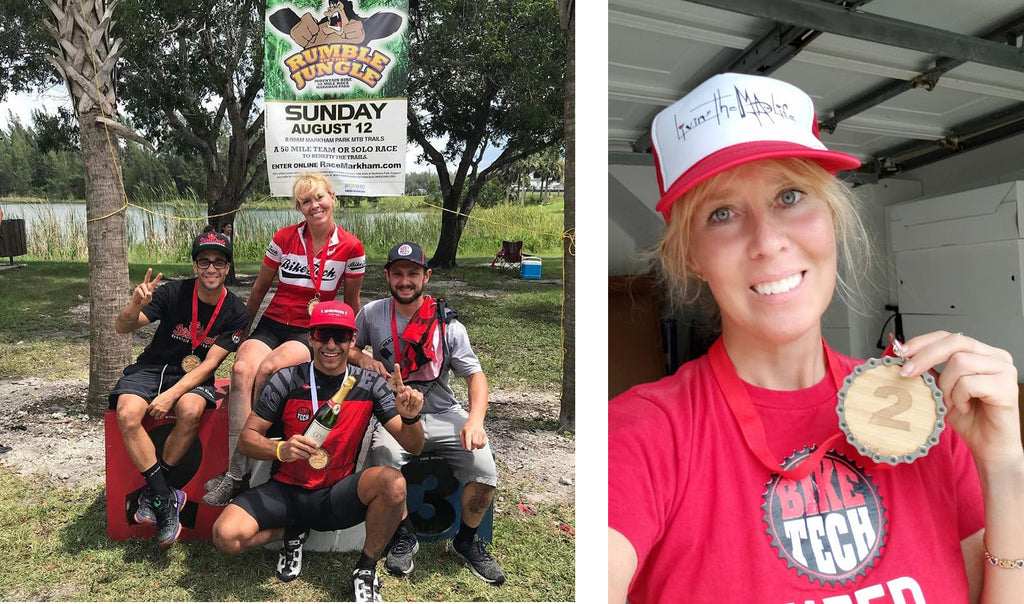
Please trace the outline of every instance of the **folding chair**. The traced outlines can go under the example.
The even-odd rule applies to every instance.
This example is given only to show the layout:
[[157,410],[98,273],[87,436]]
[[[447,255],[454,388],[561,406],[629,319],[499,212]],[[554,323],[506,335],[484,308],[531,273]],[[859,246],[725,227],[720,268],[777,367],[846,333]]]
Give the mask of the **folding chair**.
[[523,241],[503,241],[501,250],[497,253],[492,261],[491,267],[493,268],[495,264],[500,262],[499,269],[503,271],[509,268],[515,268],[519,267],[522,260],[522,253]]

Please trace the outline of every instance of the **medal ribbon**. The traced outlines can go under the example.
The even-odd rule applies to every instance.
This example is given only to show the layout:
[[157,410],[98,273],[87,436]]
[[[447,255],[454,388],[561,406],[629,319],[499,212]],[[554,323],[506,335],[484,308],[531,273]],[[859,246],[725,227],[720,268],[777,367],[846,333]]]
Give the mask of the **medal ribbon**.
[[[713,373],[741,430],[743,437],[749,449],[761,463],[771,472],[793,481],[799,481],[806,477],[816,468],[827,451],[844,435],[838,431],[821,443],[813,453],[790,470],[783,469],[769,449],[763,424],[742,381],[739,377],[725,349],[722,339],[720,337],[709,349],[708,355]],[[839,375],[840,364],[837,355],[822,341],[828,365],[837,393],[842,387],[844,378]]]
[[325,268],[328,247],[337,227],[334,226],[331,234],[325,242],[320,254],[320,274],[319,279],[316,275],[314,269],[312,237],[308,223],[307,223],[304,230],[304,244],[306,252],[310,278],[316,292],[315,296],[316,300],[320,298],[320,286],[322,282]]
[[[395,362],[400,364],[404,358],[412,344],[413,343],[409,343],[405,346],[400,348],[400,341],[397,328],[396,313],[394,299],[392,299],[391,311],[391,324],[393,339],[393,344],[395,357]],[[402,376],[403,379],[408,376]]]
[[194,288],[192,302],[192,317],[190,325],[190,332],[193,354],[209,333],[221,309],[223,303],[226,298],[227,289],[222,286],[222,291],[219,299],[205,329],[202,334],[197,337],[198,313],[198,294],[199,284],[197,279]]

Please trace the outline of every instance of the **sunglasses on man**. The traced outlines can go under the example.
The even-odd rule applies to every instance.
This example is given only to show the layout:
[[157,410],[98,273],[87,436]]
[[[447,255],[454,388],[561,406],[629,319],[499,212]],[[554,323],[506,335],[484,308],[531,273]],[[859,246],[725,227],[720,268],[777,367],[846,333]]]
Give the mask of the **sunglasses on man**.
[[324,328],[315,328],[310,331],[312,338],[319,342],[326,343],[332,338],[337,344],[342,344],[350,341],[353,334],[351,330],[340,328]]
[[225,268],[229,264],[226,260],[218,258],[219,259],[211,260],[204,258],[202,258],[195,261],[195,263],[199,268],[204,270],[208,268],[212,265],[217,269],[221,269]]

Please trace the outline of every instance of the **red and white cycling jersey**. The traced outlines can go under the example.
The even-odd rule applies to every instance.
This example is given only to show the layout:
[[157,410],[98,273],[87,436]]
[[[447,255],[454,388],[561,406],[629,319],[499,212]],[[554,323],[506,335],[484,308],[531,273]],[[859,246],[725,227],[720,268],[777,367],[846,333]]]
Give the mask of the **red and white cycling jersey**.
[[[309,317],[307,305],[317,292],[310,275],[305,240],[306,222],[279,229],[269,244],[263,262],[278,272],[278,288],[263,316],[282,323],[299,327],[308,327]],[[364,276],[366,260],[363,245],[357,237],[337,225],[327,244],[326,264],[320,284],[320,301],[334,300],[344,278],[355,278]],[[314,259],[316,274],[320,274],[320,254],[315,254]]]

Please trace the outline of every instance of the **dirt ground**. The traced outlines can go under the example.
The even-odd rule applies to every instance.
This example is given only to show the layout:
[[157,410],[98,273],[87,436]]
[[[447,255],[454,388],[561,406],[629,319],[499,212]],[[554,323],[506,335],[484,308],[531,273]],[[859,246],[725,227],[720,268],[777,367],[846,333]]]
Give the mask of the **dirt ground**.
[[[103,420],[91,418],[84,413],[87,382],[72,380],[48,381],[38,378],[26,378],[0,382],[0,447],[10,447],[9,451],[0,454],[0,465],[16,468],[22,475],[41,474],[66,487],[95,486],[104,484],[104,443]],[[491,409],[486,427],[498,462],[501,479],[513,481],[518,486],[525,503],[573,503],[575,468],[573,439],[547,429],[557,417],[558,400],[554,393],[519,392],[496,389],[491,392]]]

